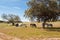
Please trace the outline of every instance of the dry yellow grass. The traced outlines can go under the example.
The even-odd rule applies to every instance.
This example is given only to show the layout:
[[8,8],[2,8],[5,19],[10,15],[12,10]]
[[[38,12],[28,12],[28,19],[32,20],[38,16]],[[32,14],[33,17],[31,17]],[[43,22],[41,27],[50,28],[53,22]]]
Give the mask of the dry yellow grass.
[[[48,29],[50,30],[46,29],[43,29],[39,28],[41,29],[37,28],[33,28],[29,27],[29,25],[30,24],[25,22],[28,26],[27,28],[23,27],[18,27],[12,26],[8,24],[4,23],[0,23],[0,32],[4,33],[8,35],[15,36],[23,39],[31,37],[39,37],[37,38],[44,37],[60,37],[60,31],[59,33],[60,29],[52,29],[54,30]],[[55,27],[60,27],[60,24],[59,26],[60,22],[51,22],[54,26]],[[37,27],[42,27],[42,24],[41,26],[42,23],[36,23],[37,25]]]

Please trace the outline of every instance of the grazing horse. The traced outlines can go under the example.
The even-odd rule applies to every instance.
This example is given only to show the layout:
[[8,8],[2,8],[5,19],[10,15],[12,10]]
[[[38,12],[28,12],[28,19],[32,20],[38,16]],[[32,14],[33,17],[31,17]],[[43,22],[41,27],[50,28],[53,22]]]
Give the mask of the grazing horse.
[[46,23],[42,23],[43,28],[45,28],[45,26],[49,27],[53,27],[53,25],[51,24]]
[[51,24],[46,24],[48,28],[49,27],[53,27],[53,25]]
[[18,23],[14,26],[18,27],[20,25]]
[[25,24],[20,24],[21,28],[22,26],[27,27],[27,25]]
[[51,24],[47,24],[47,26],[54,26]]
[[31,27],[35,27],[36,29],[36,24],[30,24]]

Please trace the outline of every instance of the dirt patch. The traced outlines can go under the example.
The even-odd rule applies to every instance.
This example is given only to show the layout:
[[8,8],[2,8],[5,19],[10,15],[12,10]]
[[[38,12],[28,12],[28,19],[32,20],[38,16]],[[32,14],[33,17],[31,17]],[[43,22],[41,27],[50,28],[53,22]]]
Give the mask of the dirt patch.
[[21,39],[14,37],[7,35],[3,33],[0,33],[0,40],[21,40]]
[[[10,36],[3,33],[0,33],[0,40],[22,40],[22,39],[18,39],[20,38]],[[35,38],[29,37],[31,38],[23,39],[25,40],[60,40],[60,38]]]

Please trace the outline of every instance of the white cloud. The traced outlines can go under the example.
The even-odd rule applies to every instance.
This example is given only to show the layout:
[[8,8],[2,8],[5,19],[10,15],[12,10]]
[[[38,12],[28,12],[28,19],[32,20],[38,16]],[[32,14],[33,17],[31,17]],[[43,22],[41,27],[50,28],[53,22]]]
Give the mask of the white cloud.
[[12,7],[15,9],[22,9],[19,7]]
[[4,13],[9,14],[17,14],[18,13],[19,14],[21,12],[19,7],[10,7],[4,6],[0,6],[0,14]]
[[4,6],[0,5],[0,11],[2,9],[6,9],[4,10],[8,9],[11,10],[9,9],[14,10],[20,10],[21,8],[16,6],[12,7]]

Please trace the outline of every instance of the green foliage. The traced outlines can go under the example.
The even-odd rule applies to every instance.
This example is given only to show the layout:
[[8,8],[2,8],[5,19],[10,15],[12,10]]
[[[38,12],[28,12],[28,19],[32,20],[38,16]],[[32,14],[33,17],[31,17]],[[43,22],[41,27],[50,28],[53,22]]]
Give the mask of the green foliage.
[[8,14],[3,14],[2,17],[4,19],[10,21],[8,22],[13,22],[14,23],[16,21],[20,21],[20,17],[17,15],[10,14],[6,15]]
[[[46,1],[44,0],[44,1],[40,1],[40,3],[37,3],[36,0],[31,0],[27,4],[29,8],[25,11],[25,16],[31,19],[32,18],[32,19],[40,20],[40,21],[43,20],[43,21],[46,21],[49,20],[49,21],[56,21],[58,19],[58,17],[60,15],[60,13],[59,13],[60,11],[59,10],[58,7],[59,5],[58,4],[57,1],[52,1],[52,0]],[[42,19],[40,20],[40,19]]]

